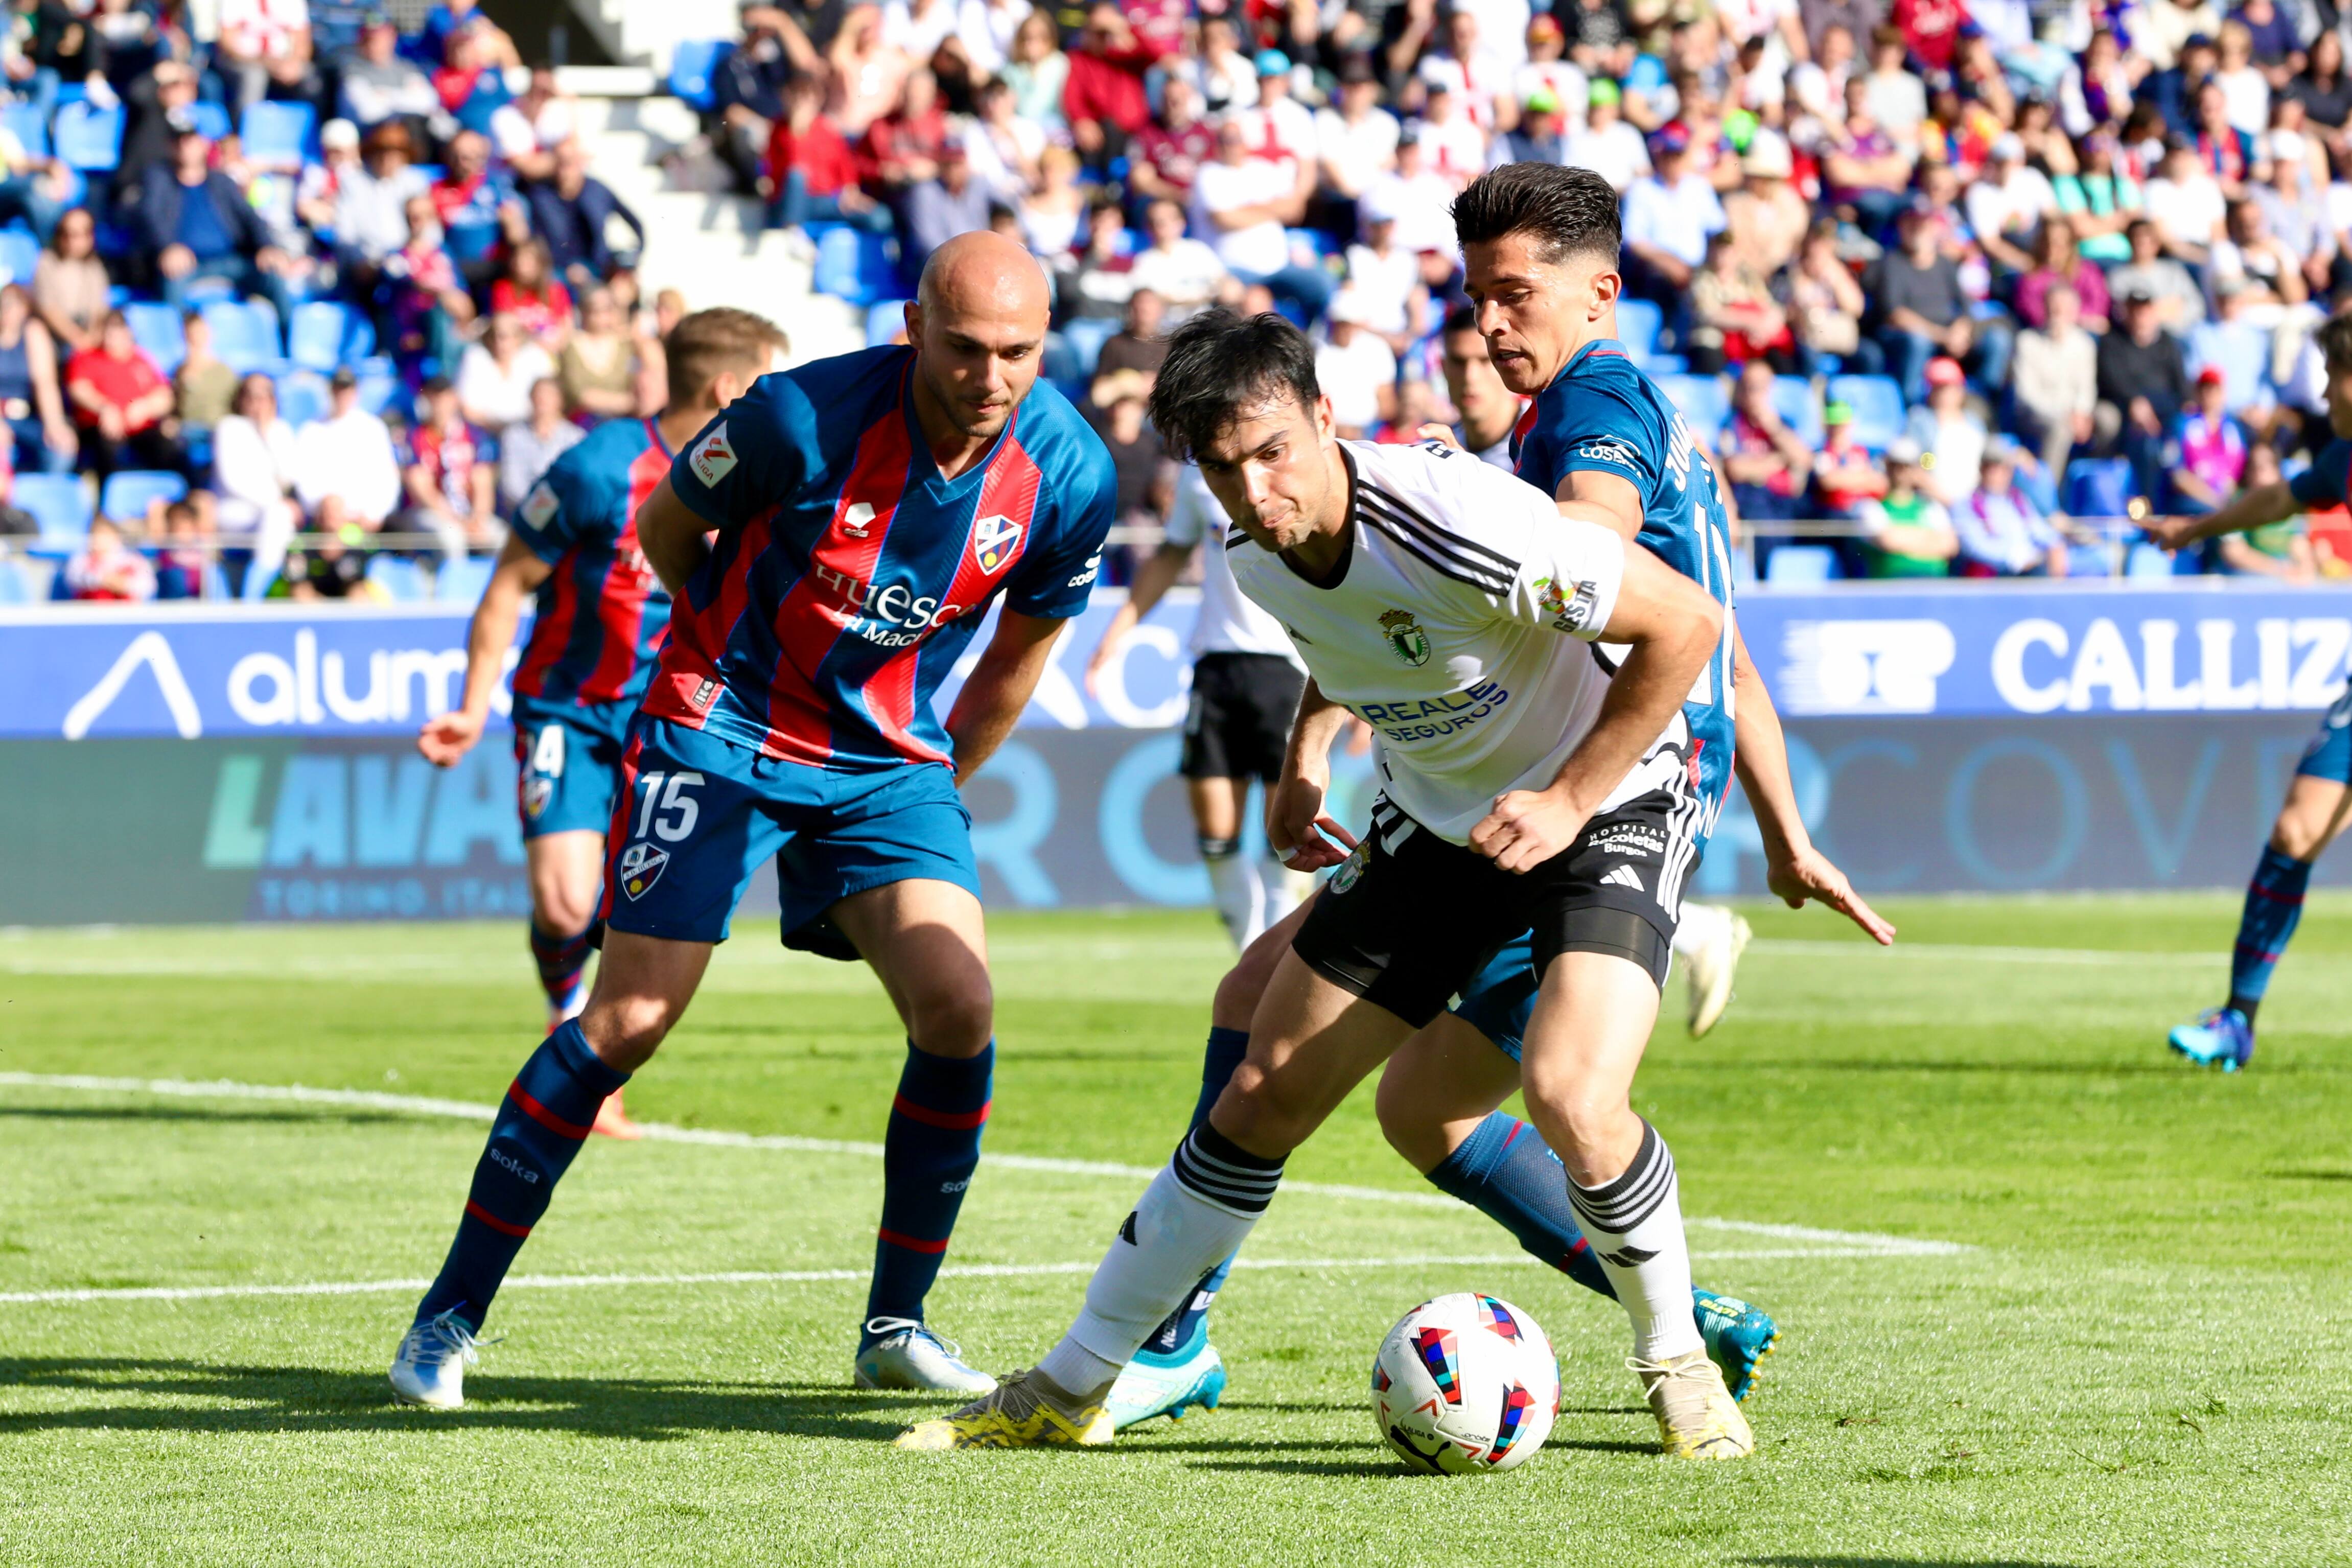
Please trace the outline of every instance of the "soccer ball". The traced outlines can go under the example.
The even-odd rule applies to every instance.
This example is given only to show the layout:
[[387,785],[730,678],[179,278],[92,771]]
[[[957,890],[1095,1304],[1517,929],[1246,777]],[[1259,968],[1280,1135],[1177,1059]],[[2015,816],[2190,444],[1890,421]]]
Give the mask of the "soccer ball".
[[1465,1292],[1443,1296],[1412,1309],[1389,1331],[1377,1354],[1371,1377],[1373,1416],[1381,1436],[1410,1467],[1425,1472],[1456,1474],[1507,1469],[1522,1462],[1543,1445],[1554,1422],[1559,1395],[1557,1362],[1544,1332],[1527,1312],[1494,1296]]

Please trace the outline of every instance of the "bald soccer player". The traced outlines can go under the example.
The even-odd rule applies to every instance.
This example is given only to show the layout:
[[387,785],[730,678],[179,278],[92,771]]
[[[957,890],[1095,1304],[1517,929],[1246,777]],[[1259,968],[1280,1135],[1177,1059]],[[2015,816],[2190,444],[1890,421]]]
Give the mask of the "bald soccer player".
[[[390,1379],[403,1401],[454,1409],[490,1301],[606,1098],[648,1061],[686,1009],[737,903],[763,859],[775,858],[785,945],[873,967],[906,1027],[908,1051],[888,1118],[877,1254],[855,1358],[858,1385],[982,1393],[994,1385],[926,1327],[923,1310],[974,1166],[992,1095],[992,1000],[969,816],[957,791],[1013,727],[1066,621],[1084,609],[1116,506],[1111,458],[1083,420],[1037,373],[1048,314],[1047,279],[1024,248],[989,232],[960,236],[933,253],[905,318],[910,347],[884,347],[763,376],[691,439],[635,515],[637,539],[673,601],[670,638],[627,735],[604,873],[604,954],[586,1008],[538,1047],[501,1103],[446,1260],[400,1344]],[[1001,593],[997,629],[942,724],[929,699]]]

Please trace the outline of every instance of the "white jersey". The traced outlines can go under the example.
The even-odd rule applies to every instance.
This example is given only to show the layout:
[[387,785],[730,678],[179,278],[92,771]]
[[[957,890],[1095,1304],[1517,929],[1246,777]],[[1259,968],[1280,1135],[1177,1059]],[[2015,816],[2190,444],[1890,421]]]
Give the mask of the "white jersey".
[[[1546,788],[1596,720],[1610,681],[1590,645],[1615,612],[1626,549],[1617,534],[1592,523],[1562,517],[1551,498],[1513,476],[1443,443],[1407,446],[1341,442],[1353,486],[1349,552],[1337,582],[1318,587],[1235,528],[1227,536],[1228,558],[1242,591],[1287,627],[1321,695],[1360,716],[1375,732],[1383,795],[1438,837],[1461,844],[1507,790]],[[1620,790],[1629,798],[1649,786],[1637,771]]]
[[[1204,553],[1201,603],[1192,632],[1189,654],[1195,659],[1206,653],[1239,653],[1274,655],[1301,664],[1281,622],[1243,595],[1236,585],[1223,549],[1212,549]],[[1229,531],[1229,521],[1195,465],[1187,465],[1180,474],[1164,535],[1166,544],[1190,549],[1206,538],[1221,542]]]

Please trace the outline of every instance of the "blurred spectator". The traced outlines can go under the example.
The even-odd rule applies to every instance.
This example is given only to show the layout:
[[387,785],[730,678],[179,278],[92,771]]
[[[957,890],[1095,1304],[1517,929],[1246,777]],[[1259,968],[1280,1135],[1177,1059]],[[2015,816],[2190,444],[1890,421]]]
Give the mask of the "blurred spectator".
[[2042,462],[2053,473],[2063,474],[2074,445],[2092,442],[2098,398],[2099,347],[2090,333],[2080,324],[2081,309],[2074,288],[2060,282],[2046,290],[2047,323],[2019,334],[2011,374],[2020,436],[2038,448]]
[[1557,93],[1549,86],[1538,86],[1522,99],[1516,127],[1498,134],[1490,153],[1495,162],[1531,162],[1559,164],[1568,161],[1565,118]]
[[483,451],[489,436],[472,423],[461,408],[458,391],[445,378],[435,377],[425,382],[420,392],[421,414],[409,438],[410,459],[401,473],[406,507],[399,519],[399,531],[434,534],[446,559],[496,547],[499,534],[495,517],[496,468]]
[[1980,418],[1967,406],[1969,394],[1965,375],[1957,361],[1939,356],[1929,362],[1923,374],[1929,392],[1925,406],[1911,410],[1910,433],[1922,447],[1928,464],[1929,485],[1933,492],[1949,507],[1956,507],[1977,488],[1988,433]]
[[[1037,122],[1020,117],[1011,86],[1000,78],[982,86],[977,96],[977,115],[964,134],[965,150],[975,178],[999,201],[1011,202],[1037,184],[1041,176],[1038,162],[1046,144],[1045,132]],[[1151,175],[1145,154],[1138,156],[1130,171],[1130,182],[1140,191]],[[1184,89],[1171,78],[1171,118]],[[1172,135],[1155,127],[1147,129],[1146,137]]]
[[898,101],[910,62],[887,37],[879,7],[861,3],[847,9],[826,53],[824,75],[827,86],[826,114],[846,139],[858,140],[872,123]]
[[2077,319],[2093,331],[2104,332],[2108,329],[2112,309],[2108,283],[2100,267],[2082,257],[2071,228],[2060,220],[2045,223],[2034,238],[2032,268],[2016,282],[2013,302],[2019,320],[2028,327],[2042,327],[2047,319],[2046,296],[2061,287],[2075,295]]
[[79,601],[148,601],[156,595],[155,570],[144,555],[125,544],[121,530],[113,520],[101,516],[92,520],[83,547],[65,562],[61,575],[68,597]]
[[535,382],[530,391],[530,416],[525,421],[509,425],[499,441],[498,498],[500,514],[511,517],[536,483],[557,458],[586,434],[583,427],[565,416],[565,393],[560,383],[552,378]]
[[444,246],[469,287],[478,289],[491,282],[509,251],[523,243],[528,231],[528,217],[522,203],[506,172],[492,169],[490,141],[478,132],[462,131],[449,141],[446,173],[428,189],[444,232]]
[[173,389],[151,359],[136,345],[126,319],[118,310],[104,318],[99,347],[79,350],[68,361],[64,380],[65,396],[80,428],[81,454],[101,482],[120,468],[182,470],[186,455],[167,424],[175,405]]
[[768,145],[765,168],[770,205],[769,225],[795,231],[813,222],[846,222],[875,232],[888,232],[891,214],[861,190],[856,157],[834,124],[822,114],[823,89],[812,78],[799,78],[786,88],[783,116],[774,123]]
[[1291,95],[1293,68],[1290,57],[1276,47],[1259,50],[1255,59],[1255,89],[1251,107],[1232,111],[1241,120],[1254,157],[1290,166],[1302,203],[1313,195],[1318,175],[1317,129],[1313,111]]
[[2222,186],[2200,162],[2195,150],[2186,142],[2175,141],[2164,153],[2158,175],[2147,186],[2147,206],[2157,225],[2165,253],[2190,266],[2203,266],[2211,246],[2221,238],[2228,204]]
[[1126,253],[1124,214],[1116,202],[1101,201],[1091,208],[1085,246],[1055,262],[1055,311],[1064,319],[1120,319],[1125,316],[1128,299],[1134,290],[1133,257]]
[[[601,286],[589,291],[583,300],[581,329],[570,334],[556,359],[556,380],[562,390],[565,413],[590,420],[649,414],[656,411],[639,405],[639,365],[635,345],[612,289]],[[536,410],[536,382],[526,393],[528,409]],[[493,332],[501,317],[493,314]]]
[[[1916,153],[1866,112],[1857,108],[1847,114],[1843,124],[1829,125],[1820,158],[1824,197],[1841,216],[1848,216],[1867,234],[1875,235],[1906,204],[1916,160]],[[1854,105],[1866,98],[1865,89],[1848,83],[1848,102]]]
[[1429,167],[1418,126],[1407,128],[1398,142],[1395,169],[1374,183],[1358,204],[1360,214],[1387,214],[1396,222],[1395,242],[1399,247],[1418,254],[1436,252],[1452,258],[1457,252],[1449,207],[1459,191],[1453,182]]
[[1874,455],[1863,444],[1855,433],[1854,412],[1851,404],[1833,398],[1823,408],[1823,444],[1812,462],[1812,503],[1821,517],[1836,520],[1854,520],[1864,503],[1885,494],[1888,476]]
[[2122,320],[2101,339],[2096,350],[2096,374],[2099,402],[2095,413],[2099,441],[2115,446],[2133,465],[2135,495],[2161,497],[2164,444],[2191,392],[2181,341],[2160,326],[2159,306],[2150,291],[2136,284],[2123,295]]
[[1062,127],[1064,94],[1070,72],[1070,59],[1062,50],[1050,12],[1034,9],[1018,24],[1009,60],[1000,74],[1013,94],[1016,111],[1020,117],[1050,131]]
[[[2318,560],[2303,517],[2299,515],[2283,522],[2225,536],[2214,541],[2214,556],[2224,571],[2233,575],[2258,576],[2298,582],[2314,580],[2319,576]],[[2242,487],[2251,489],[2281,482],[2281,465],[2276,447],[2259,443],[2248,451]]]
[[111,280],[105,265],[95,252],[95,218],[87,209],[75,209],[62,215],[35,268],[33,299],[47,329],[68,351],[96,345],[100,323],[110,307]]
[[1793,159],[1788,141],[1776,132],[1759,129],[1740,162],[1741,185],[1721,197],[1728,232],[1738,241],[1744,261],[1763,279],[1774,277],[1796,256],[1812,223],[1807,202],[1792,184]]
[[[906,267],[918,275],[932,252],[956,235],[987,227],[992,205],[988,191],[974,178],[960,141],[943,148],[935,172],[906,193],[901,202],[902,247]],[[1065,148],[1048,147],[1044,157],[1050,186],[1057,168],[1075,169],[1076,160]],[[1067,195],[1083,211],[1083,199],[1071,186]],[[1024,206],[1024,238],[1030,235]]]
[[289,554],[280,579],[271,586],[270,597],[285,597],[298,601],[378,601],[385,596],[367,577],[369,556],[356,549],[367,531],[355,523],[343,523],[331,529],[320,529],[321,537],[314,543]]
[[[1380,106],[1380,85],[1369,57],[1351,54],[1341,68],[1337,106],[1321,110],[1315,116],[1316,155],[1322,187],[1339,203],[1358,203],[1381,178],[1394,169],[1401,128],[1396,117]],[[1204,148],[1194,158],[1195,163],[1213,152],[1213,133],[1203,131],[1198,139]]]
[[1462,305],[1449,314],[1443,326],[1441,366],[1455,416],[1454,433],[1463,447],[1483,462],[1511,469],[1510,436],[1520,413],[1520,402],[1500,380],[1484,336],[1478,331],[1475,308]]
[[1128,527],[1157,528],[1165,517],[1172,487],[1160,436],[1145,418],[1146,385],[1138,372],[1126,371],[1097,379],[1093,398],[1101,411],[1096,429],[1111,457],[1117,480],[1118,521]]
[[74,186],[73,174],[57,158],[32,156],[13,131],[0,126],[0,220],[23,219],[46,244]]
[[1947,576],[1950,559],[1958,553],[1959,542],[1948,508],[1925,488],[1922,451],[1916,443],[1906,437],[1890,444],[1886,454],[1887,486],[1885,496],[1862,503],[1857,514],[1864,531],[1865,574],[1874,579]]
[[189,286],[203,278],[222,278],[241,293],[266,293],[284,319],[294,302],[284,276],[289,260],[236,184],[208,164],[212,145],[185,111],[175,111],[173,165],[149,170],[137,213],[140,243],[152,259],[164,301],[177,309],[186,308]]
[[945,110],[940,103],[936,80],[929,70],[919,68],[908,74],[898,103],[869,125],[864,141],[864,165],[885,195],[898,193],[933,177],[949,132]]
[[2058,173],[2052,182],[2057,204],[2078,243],[2083,258],[2106,268],[2128,261],[2133,254],[2127,230],[2145,214],[2145,193],[2119,159],[2114,137],[2101,131],[2082,139],[2077,145],[2080,166],[2075,172]]
[[2176,510],[2202,513],[2213,511],[2235,495],[2245,472],[2248,441],[2244,426],[2228,411],[2225,378],[2218,367],[2207,366],[2196,377],[2193,403],[2176,421],[2163,463],[2172,484]]
[[385,261],[382,271],[388,284],[390,332],[383,335],[396,360],[407,370],[428,361],[440,365],[456,358],[461,330],[474,320],[477,308],[442,243],[440,225],[428,193],[411,196],[407,208],[408,242]]
[[279,415],[275,384],[268,375],[256,372],[238,382],[233,412],[215,426],[212,484],[219,528],[223,535],[249,541],[223,558],[232,591],[240,591],[248,569],[267,581],[275,577],[291,536],[298,530],[301,514],[293,500],[300,463],[294,429]]
[[2184,265],[2163,253],[2161,233],[2153,218],[2134,219],[2126,231],[2130,250],[2128,262],[2113,269],[2106,277],[2111,299],[2127,298],[2132,293],[2146,293],[2156,308],[2150,319],[2171,334],[2183,334],[2205,314],[2203,292]]
[[1801,436],[1789,427],[1774,405],[1775,376],[1769,366],[1759,361],[1746,364],[1736,384],[1731,416],[1717,441],[1721,471],[1730,482],[1734,501],[1743,520],[1752,522],[1797,520],[1805,515],[1815,455]]
[[2303,105],[2310,120],[2331,131],[2342,131],[2352,115],[2352,74],[2347,73],[2345,43],[2341,34],[2333,29],[2323,29],[2311,40],[2305,68],[2290,81],[2284,91],[2290,99]]
[[246,107],[267,98],[293,99],[316,104],[321,95],[314,58],[307,0],[219,0],[212,67],[228,89],[233,119]]
[[1979,482],[1952,509],[1954,528],[1958,538],[1962,575],[1972,577],[2041,576],[2057,578],[2067,576],[2067,544],[2063,533],[2014,482],[2017,450],[2006,437],[1995,437],[1984,447]]
[[498,278],[489,288],[490,312],[512,317],[531,338],[551,352],[560,350],[570,334],[573,308],[572,292],[553,277],[550,256],[544,245],[535,238],[526,238],[514,246],[503,277]]
[[576,290],[610,278],[618,263],[607,239],[607,224],[616,215],[634,234],[639,248],[645,244],[645,227],[633,211],[601,183],[589,176],[587,150],[574,141],[557,150],[555,177],[529,185],[527,194],[532,230],[547,244],[558,274]]
[[1218,130],[1218,158],[1198,171],[1193,201],[1194,224],[1210,236],[1224,268],[1245,284],[1261,284],[1310,319],[1318,316],[1333,292],[1331,278],[1318,267],[1293,264],[1285,225],[1303,216],[1303,206],[1287,166],[1251,157],[1243,125],[1230,118]]
[[[1087,208],[1086,197],[1078,186],[1079,161],[1068,149],[1048,145],[1040,157],[1041,182],[1037,189],[1019,200],[1015,206],[1028,249],[1048,266],[1069,253],[1076,243]],[[985,226],[986,193],[982,192],[977,197],[965,197],[961,207],[951,209],[956,219],[966,220],[975,201],[979,207],[979,222],[965,221],[921,246],[924,256],[954,234]]]
[[1888,371],[1899,382],[1907,402],[1917,403],[1927,396],[1927,365],[1939,355],[1956,361],[1975,352],[1984,384],[1999,386],[2006,368],[2009,342],[2006,333],[1989,323],[1980,340],[1956,263],[1938,248],[1937,231],[1916,209],[1906,211],[1896,225],[1899,248],[1891,248],[1872,264],[1864,278],[1864,287],[1878,314],[1878,340],[1887,360]]
[[1131,369],[1143,377],[1148,390],[1167,356],[1168,345],[1161,329],[1165,317],[1165,306],[1160,296],[1150,288],[1139,287],[1129,296],[1123,328],[1104,342],[1097,359],[1097,376]]
[[1650,141],[1654,172],[1635,180],[1624,193],[1622,207],[1623,265],[1626,292],[1659,303],[1673,319],[1682,308],[1683,297],[1706,258],[1708,237],[1725,229],[1727,219],[1715,188],[1692,167],[1690,131],[1677,121],[1660,131]]
[[488,132],[500,165],[520,179],[546,179],[555,172],[557,149],[576,137],[577,122],[574,100],[561,90],[554,70],[543,65],[532,68],[525,94],[497,110],[490,117]]
[[776,122],[784,117],[784,89],[796,76],[821,73],[823,64],[801,27],[779,8],[748,4],[740,9],[743,35],[714,74],[711,87],[721,131],[713,139],[714,148],[735,173],[740,190],[753,189]]
[[356,373],[343,366],[331,376],[331,414],[300,428],[296,436],[297,495],[319,531],[332,535],[348,527],[374,532],[400,504],[403,482],[392,436],[383,421],[360,405]]
[[[125,130],[119,161],[107,190],[109,204],[121,213],[124,223],[130,223],[150,169],[171,166],[176,133],[173,128],[173,110],[186,109],[198,99],[198,83],[194,68],[175,60],[164,60],[124,91]],[[56,9],[70,22],[73,14],[58,4]],[[42,106],[46,116],[51,105]]]
[[1088,8],[1076,51],[1069,57],[1061,108],[1074,142],[1087,162],[1099,166],[1125,153],[1128,140],[1140,131],[1151,117],[1142,75],[1155,61],[1150,47],[1141,44],[1118,5],[1103,0]]
[[[1647,147],[1640,130],[1622,118],[1621,92],[1615,81],[1603,78],[1590,83],[1587,121],[1580,127],[1571,123],[1565,140],[1564,162],[1597,171],[1622,195],[1638,177],[1650,173],[1651,164]],[[1598,5],[1605,7],[1612,0],[1595,0]]]
[[1701,373],[1716,373],[1729,365],[1760,364],[1769,360],[1773,367],[1795,368],[1795,345],[1785,311],[1773,298],[1764,278],[1748,262],[1727,229],[1707,237],[1705,267],[1691,279],[1687,291],[1691,324],[1685,338],[1691,369]]
[[9,471],[26,468],[51,473],[69,472],[79,453],[79,438],[68,415],[59,380],[58,350],[46,326],[32,314],[32,300],[21,284],[0,287],[0,416],[5,416],[13,438],[5,455]]
[[1254,58],[1242,51],[1235,22],[1229,16],[1204,16],[1200,26],[1201,44],[1198,57],[1182,61],[1177,68],[1187,76],[1202,98],[1209,116],[1218,119],[1255,100],[1256,75]]
[[1349,290],[1342,290],[1330,301],[1324,340],[1317,347],[1315,358],[1317,379],[1330,402],[1334,421],[1342,438],[1359,439],[1396,417],[1397,360],[1385,341],[1364,325],[1364,308]]
[[211,322],[198,310],[186,311],[181,323],[185,354],[172,378],[177,416],[183,425],[209,432],[228,415],[237,387],[237,374],[213,352]]
[[496,314],[489,319],[483,340],[465,348],[452,389],[465,419],[495,435],[510,424],[529,418],[532,386],[536,382],[557,373],[553,361],[512,315]]
[[2032,248],[2040,231],[2059,217],[2056,194],[2045,174],[2026,163],[2022,141],[2011,131],[1993,140],[1990,162],[1979,179],[1968,189],[1966,210],[1973,237],[1997,267],[1997,274],[2023,274],[2032,268]]
[[1419,256],[1395,244],[1396,223],[1393,213],[1375,204],[1364,211],[1364,241],[1349,248],[1346,256],[1348,288],[1363,312],[1363,325],[1384,339],[1393,354],[1402,356],[1430,329],[1427,294],[1422,283]]
[[160,600],[202,599],[205,595],[208,554],[198,542],[205,532],[196,503],[188,498],[164,503],[159,498],[150,504],[151,533],[160,540],[154,555],[155,597]]
[[436,114],[440,102],[426,74],[398,54],[399,30],[386,15],[373,11],[362,20],[358,46],[337,59],[335,113],[362,131],[397,117],[409,123],[412,131],[419,130]]
[[1839,254],[1839,233],[1835,221],[1824,219],[1808,234],[1795,266],[1788,272],[1787,298],[1801,373],[1818,374],[1825,357],[1834,357],[1858,372],[1875,373],[1884,369],[1884,354],[1876,343],[1861,336],[1862,319],[1869,307],[1863,288]]

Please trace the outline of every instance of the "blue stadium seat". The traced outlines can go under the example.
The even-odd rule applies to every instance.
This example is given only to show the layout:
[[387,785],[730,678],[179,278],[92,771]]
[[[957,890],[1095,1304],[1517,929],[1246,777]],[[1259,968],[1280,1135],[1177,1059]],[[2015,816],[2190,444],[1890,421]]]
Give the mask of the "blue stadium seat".
[[0,107],[0,126],[14,133],[28,155],[37,159],[50,155],[50,142],[47,122],[37,105],[26,102],[13,102]]
[[1832,378],[1827,389],[1829,398],[1848,403],[1854,411],[1855,438],[1867,447],[1878,452],[1905,434],[1906,417],[1900,384],[1889,376],[1848,374]]
[[1663,325],[1663,311],[1654,301],[1637,298],[1620,298],[1616,313],[1618,340],[1623,343],[1636,362],[1643,361],[1654,351]]
[[55,155],[71,167],[86,172],[109,172],[118,167],[125,118],[121,106],[100,110],[87,101],[59,104],[51,130]]
[[2063,509],[2073,517],[2094,519],[2121,518],[2126,516],[2134,486],[2134,477],[2128,458],[2075,458],[2066,466]]
[[1090,380],[1095,375],[1103,344],[1121,329],[1122,323],[1118,319],[1080,318],[1070,319],[1062,329],[1076,355],[1082,375]]
[[1721,377],[1684,374],[1658,378],[1660,387],[1682,413],[1698,440],[1711,447],[1714,438],[1727,422],[1730,413],[1730,394],[1727,385]]
[[2107,578],[2115,575],[2115,564],[2112,552],[2105,544],[2089,544],[2074,543],[2068,547],[2068,580],[2089,578]]
[[1689,371],[1689,362],[1685,355],[1653,351],[1637,359],[1638,367],[1654,380],[1664,376],[1687,374]]
[[189,490],[185,478],[177,473],[163,471],[120,470],[109,476],[100,497],[100,514],[121,523],[144,518],[151,502],[159,498],[167,503],[184,498]]
[[348,306],[333,301],[311,300],[296,307],[289,323],[288,355],[298,366],[330,373],[337,367],[367,357],[374,349],[373,328],[364,315]]
[[188,106],[198,130],[208,139],[216,142],[230,134],[235,126],[225,104],[210,101],[199,101]]
[[889,343],[903,325],[903,308],[910,300],[892,298],[877,302],[868,309],[866,326],[866,341],[868,348],[883,346]]
[[380,417],[394,406],[404,393],[404,384],[396,375],[383,371],[370,373],[362,371],[357,390],[361,407]]
[[366,574],[367,580],[377,587],[389,600],[404,602],[424,601],[433,598],[425,573],[418,562],[412,559],[379,553],[369,560]]
[[1818,450],[1825,443],[1825,426],[1822,402],[1815,398],[1811,379],[1802,376],[1783,375],[1775,377],[1772,401],[1775,410],[1782,421],[1809,445]]
[[6,274],[6,280],[30,287],[40,251],[39,242],[30,232],[12,227],[0,231],[0,273]]
[[1839,576],[1836,549],[1828,545],[1783,543],[1771,549],[1766,568],[1766,582],[1777,586],[1812,586],[1831,580]]
[[240,374],[255,371],[274,371],[285,361],[275,309],[263,301],[229,299],[210,302],[202,307],[202,314],[213,331],[215,354]]
[[710,112],[715,107],[715,76],[733,48],[732,41],[711,39],[680,41],[675,47],[667,80],[669,91],[699,112]]
[[489,558],[469,556],[442,562],[436,575],[434,597],[443,602],[472,604],[478,601],[493,572],[494,563]]
[[332,397],[329,387],[318,374],[305,371],[287,375],[277,380],[276,386],[279,415],[291,426],[298,427],[329,417]]
[[90,498],[80,480],[72,475],[26,474],[15,476],[9,501],[32,516],[40,525],[39,549],[74,548],[86,537],[93,514]]
[[816,240],[817,251],[811,285],[814,292],[830,295],[863,308],[899,290],[895,242],[891,238],[845,225],[828,226]]
[[56,570],[53,563],[42,560],[0,558],[0,604],[16,605],[43,602],[48,599]]
[[151,301],[133,301],[122,308],[135,341],[167,376],[174,372],[185,358],[184,329],[181,313],[171,306]]
[[240,138],[246,157],[255,162],[281,166],[299,166],[312,155],[316,146],[316,110],[310,104],[264,99],[247,106],[241,118]]
[[2127,553],[2125,576],[2133,580],[2168,579],[2176,574],[2173,559],[2157,546],[2144,541],[2133,545]]

